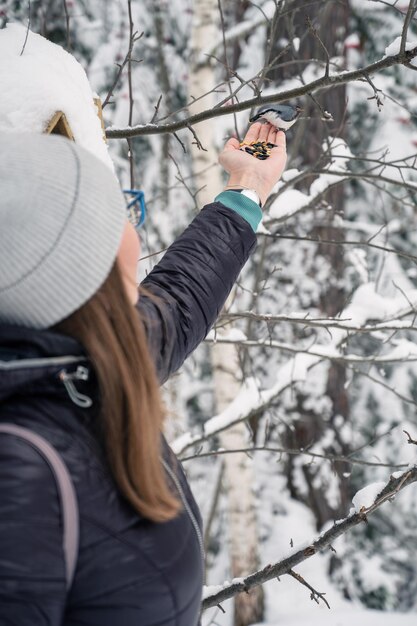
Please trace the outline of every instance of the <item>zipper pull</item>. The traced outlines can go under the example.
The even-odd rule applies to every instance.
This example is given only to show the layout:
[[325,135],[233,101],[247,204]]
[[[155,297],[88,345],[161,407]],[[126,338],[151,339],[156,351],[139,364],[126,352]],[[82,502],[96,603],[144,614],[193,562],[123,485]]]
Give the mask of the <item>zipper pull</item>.
[[64,386],[71,400],[78,406],[85,408],[91,407],[93,403],[90,397],[79,392],[75,386],[73,380],[88,380],[89,374],[88,368],[82,366],[78,366],[76,371],[72,373],[68,373],[65,369],[61,370],[58,375]]
[[69,375],[76,379],[86,381],[89,379],[89,370],[87,367],[79,365],[76,370],[73,374]]

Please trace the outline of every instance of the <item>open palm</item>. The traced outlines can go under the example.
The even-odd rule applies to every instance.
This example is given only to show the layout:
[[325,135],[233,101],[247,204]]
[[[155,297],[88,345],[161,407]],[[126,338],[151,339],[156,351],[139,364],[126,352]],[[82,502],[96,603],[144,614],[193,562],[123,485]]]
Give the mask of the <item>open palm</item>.
[[286,140],[285,133],[278,130],[270,124],[257,123],[251,125],[243,141],[249,143],[258,141],[272,143],[276,145],[271,151],[270,157],[265,160],[259,160],[244,151],[240,150],[240,145],[238,140],[234,138],[229,139],[219,157],[219,161],[222,166],[230,175],[228,186],[244,187],[253,188],[260,196],[263,204],[285,168],[286,160]]

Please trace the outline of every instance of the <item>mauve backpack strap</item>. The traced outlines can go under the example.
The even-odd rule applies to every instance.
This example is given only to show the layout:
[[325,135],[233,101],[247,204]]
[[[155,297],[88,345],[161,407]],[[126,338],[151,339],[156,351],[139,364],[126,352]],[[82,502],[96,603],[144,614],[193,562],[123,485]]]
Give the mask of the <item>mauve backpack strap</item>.
[[65,561],[67,589],[71,587],[77,562],[79,542],[79,517],[77,500],[75,490],[68,470],[61,457],[55,449],[46,439],[26,428],[21,427],[11,423],[0,423],[0,433],[10,434],[19,437],[24,440],[40,453],[47,462],[54,476],[57,485],[61,508],[62,515],[63,535],[63,548]]

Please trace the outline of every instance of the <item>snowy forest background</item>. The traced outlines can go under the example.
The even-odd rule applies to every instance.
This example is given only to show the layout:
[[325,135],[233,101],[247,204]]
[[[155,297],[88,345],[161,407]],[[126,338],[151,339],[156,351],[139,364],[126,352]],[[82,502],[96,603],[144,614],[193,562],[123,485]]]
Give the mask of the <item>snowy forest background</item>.
[[[312,89],[303,87],[327,74],[341,76],[417,46],[417,28],[413,0],[87,0],[0,0],[0,28],[15,20],[27,26],[30,6],[30,28],[74,53],[103,102],[110,152],[123,188],[138,187],[145,191],[149,216],[142,232],[141,277],[153,267],[164,250],[202,207],[221,191],[224,178],[216,158],[226,138],[235,133],[242,138],[252,109],[239,103],[261,96],[276,102],[280,93],[299,88],[302,118],[287,134],[289,157],[286,172],[266,205],[255,254],[246,267],[213,332],[165,388],[169,438],[183,462],[204,517],[207,565],[205,597],[215,599],[203,615],[203,625],[240,626],[257,623],[303,625],[316,624],[415,624],[417,607],[417,496],[412,465],[416,462],[417,407],[417,260],[416,245],[417,74],[411,62],[358,74],[359,79]],[[369,517],[290,570],[247,593],[235,594],[244,577],[307,547],[351,512]],[[393,475],[387,494],[402,490],[373,513],[372,504]],[[188,126],[188,117],[210,110],[209,120]],[[217,605],[219,592],[232,587],[233,599]],[[127,127],[137,127],[129,141],[123,136]]]

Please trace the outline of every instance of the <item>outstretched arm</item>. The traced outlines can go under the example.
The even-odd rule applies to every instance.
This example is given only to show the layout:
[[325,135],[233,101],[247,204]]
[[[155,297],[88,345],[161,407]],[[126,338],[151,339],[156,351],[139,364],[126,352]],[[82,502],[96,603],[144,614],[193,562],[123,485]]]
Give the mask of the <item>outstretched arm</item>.
[[138,306],[145,323],[150,348],[154,358],[161,383],[180,367],[184,360],[204,338],[216,319],[231,289],[256,242],[255,234],[247,222],[232,210],[218,202],[205,207],[185,231],[170,247],[163,258],[142,283],[149,295],[141,293]]
[[[154,358],[161,383],[180,367],[184,360],[204,338],[214,323],[243,266],[255,246],[256,240],[253,227],[245,217],[251,204],[254,214],[261,213],[257,204],[230,191],[234,199],[226,206],[227,199],[211,204],[206,206],[183,233],[170,247],[162,259],[141,284],[149,292],[141,295],[137,306],[145,322],[150,348]],[[244,141],[267,141],[276,144],[269,159],[261,162],[239,149],[239,142],[235,139],[229,139],[220,157],[220,162],[230,176],[227,188],[253,188],[264,202],[283,171],[286,159],[285,134],[268,125],[258,123],[251,126]],[[239,200],[245,200],[244,210],[239,211]]]

